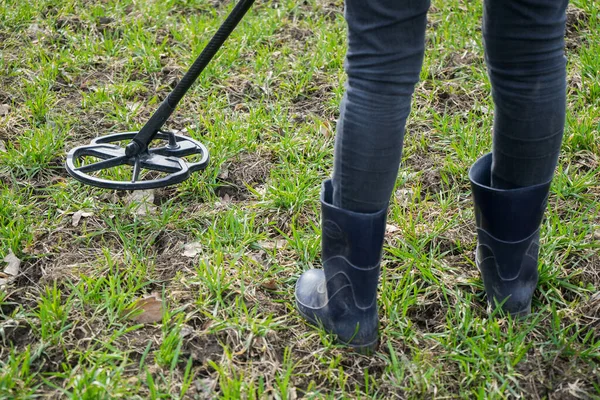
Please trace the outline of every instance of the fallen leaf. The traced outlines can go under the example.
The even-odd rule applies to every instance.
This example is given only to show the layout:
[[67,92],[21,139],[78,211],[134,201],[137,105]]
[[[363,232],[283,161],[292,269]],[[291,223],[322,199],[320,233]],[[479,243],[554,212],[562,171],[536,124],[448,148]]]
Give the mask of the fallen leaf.
[[259,246],[266,250],[271,250],[285,247],[286,243],[288,242],[284,239],[276,239],[278,240],[260,241],[258,243]]
[[86,218],[94,215],[90,212],[84,212],[86,211],[79,210],[74,213],[72,217],[72,226],[77,227],[81,219],[82,218]]
[[229,194],[225,193],[223,197],[222,198],[223,202],[225,203],[229,203],[231,202],[231,198],[230,198]]
[[192,258],[199,254],[202,250],[202,246],[200,242],[192,242],[184,245],[184,249],[183,254],[185,257],[189,257]]
[[13,282],[19,273],[20,269],[21,261],[19,258],[15,256],[10,248],[8,254],[4,257],[3,261],[7,263],[6,267],[4,268],[3,272],[0,272],[0,286],[3,286],[12,282]]
[[398,231],[401,229],[398,227],[390,224],[386,224],[386,233],[393,233]]
[[142,216],[156,213],[156,206],[152,203],[154,203],[154,190],[142,190],[138,191],[134,191],[128,198],[128,204],[135,204],[134,210],[134,214]]
[[128,319],[141,324],[160,322],[163,316],[163,306],[161,298],[155,292],[136,301],[132,306],[127,309],[125,313]]
[[273,279],[270,280],[262,283],[261,282],[261,287],[268,290],[274,290],[272,291],[278,290],[279,286],[275,280]]
[[7,104],[0,104],[0,116],[4,116],[8,114],[10,110],[10,106]]

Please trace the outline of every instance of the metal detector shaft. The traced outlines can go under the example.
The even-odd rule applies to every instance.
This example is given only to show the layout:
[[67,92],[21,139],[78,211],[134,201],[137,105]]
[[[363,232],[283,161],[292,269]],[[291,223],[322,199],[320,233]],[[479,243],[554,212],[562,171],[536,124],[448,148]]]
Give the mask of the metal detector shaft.
[[253,4],[255,0],[240,0],[214,35],[188,71],[147,122],[126,147],[125,153],[129,158],[147,150],[148,145],[156,135],[159,130],[171,115],[180,101],[218,51]]

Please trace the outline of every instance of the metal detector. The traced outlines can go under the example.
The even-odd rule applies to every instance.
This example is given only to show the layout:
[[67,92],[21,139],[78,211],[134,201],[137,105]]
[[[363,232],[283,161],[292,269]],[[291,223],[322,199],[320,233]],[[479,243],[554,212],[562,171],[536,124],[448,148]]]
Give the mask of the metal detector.
[[[137,132],[126,132],[107,135],[92,140],[90,144],[74,148],[68,153],[65,165],[68,172],[72,177],[86,184],[109,189],[126,190],[137,190],[163,187],[180,183],[188,178],[193,172],[205,169],[209,161],[209,154],[207,148],[197,140],[161,129],[180,101],[218,51],[256,0],[240,0],[233,9],[187,72],[142,128]],[[94,174],[111,168],[130,165],[134,169],[129,180],[118,180],[106,179]],[[197,160],[190,162],[184,158],[195,155]],[[91,158],[101,160],[90,163],[85,162]],[[152,141],[158,141],[159,145],[150,146]],[[124,148],[120,142],[128,142]]]

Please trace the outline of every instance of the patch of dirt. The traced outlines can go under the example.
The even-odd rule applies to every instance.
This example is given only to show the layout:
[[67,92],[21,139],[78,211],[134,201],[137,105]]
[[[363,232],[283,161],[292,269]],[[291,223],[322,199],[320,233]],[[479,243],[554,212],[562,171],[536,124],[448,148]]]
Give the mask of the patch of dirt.
[[269,153],[265,154],[261,154],[261,152],[253,153],[242,152],[236,156],[233,160],[225,163],[221,166],[218,181],[219,185],[215,192],[219,197],[237,201],[247,199],[251,194],[247,187],[248,186],[255,188],[265,183],[269,176],[273,161],[273,155]]
[[[590,283],[596,287],[600,287],[600,257],[597,253],[590,256],[588,255],[584,265],[582,268],[582,281],[586,284],[590,284]],[[598,240],[598,238],[594,238],[596,239],[591,240]]]
[[[434,159],[430,157],[428,152],[428,155],[424,156],[417,154],[410,156],[404,160],[403,164],[419,174],[418,176],[418,180],[421,184],[421,200],[425,199],[426,194],[434,195],[443,191],[441,176],[440,171],[441,166]],[[413,186],[414,182],[409,182],[409,185]]]
[[187,358],[191,356],[195,363],[204,364],[209,360],[213,361],[218,363],[223,353],[223,349],[220,343],[217,335],[211,334],[201,334],[193,332],[188,336],[184,336],[183,345],[184,358]]
[[584,39],[580,33],[588,29],[589,15],[583,10],[571,5],[567,9],[567,17],[566,30],[565,45],[568,50],[576,50],[584,43]]
[[292,100],[292,104],[290,110],[292,114],[292,119],[298,123],[302,123],[306,121],[306,117],[311,114],[316,115],[326,120],[331,120],[335,119],[332,113],[328,112],[327,105],[328,101],[332,98],[335,86],[327,81],[324,74],[316,76],[307,87]]
[[291,25],[287,24],[277,29],[274,33],[274,35],[277,39],[276,44],[288,46],[296,46],[299,44],[305,44],[306,42],[314,33],[310,30],[305,28],[301,28],[295,25]]
[[74,16],[70,15],[72,16],[68,16],[57,18],[54,23],[54,28],[58,30],[65,29],[69,29],[75,32],[79,32],[87,29],[85,24],[78,16]]
[[433,108],[440,114],[448,114],[463,113],[473,108],[474,101],[470,93],[456,92],[445,89],[441,89],[436,91],[433,104]]
[[26,321],[10,320],[0,321],[0,345],[7,347],[12,347],[10,346],[18,347],[26,345],[33,341],[31,328]]
[[483,59],[473,52],[465,51],[461,53],[455,52],[450,53],[444,61],[442,67],[437,71],[432,74],[433,78],[443,80],[450,80],[456,78],[461,73],[465,74],[469,72],[471,65],[482,63]]
[[[162,98],[166,97],[166,95],[178,84],[180,80],[184,75],[184,71],[179,67],[171,64],[166,64],[160,72],[152,73],[150,75],[150,82],[146,86],[152,91],[149,93],[156,93]],[[165,85],[169,90],[168,92],[164,90],[159,90],[161,85]]]
[[194,262],[194,258],[186,257],[183,254],[183,247],[190,239],[180,232],[161,232],[154,241],[154,245],[157,256],[155,262],[155,274],[160,281],[169,281],[180,271],[185,271],[193,268]]
[[227,81],[226,92],[229,104],[235,111],[249,112],[249,108],[245,103],[248,101],[259,101],[265,94],[264,90],[260,87],[241,75],[237,75],[232,77]]
[[598,366],[579,362],[577,357],[553,356],[539,354],[539,349],[532,348],[522,362],[515,367],[521,374],[522,380],[521,384],[532,399],[577,399],[592,398],[596,392],[591,383],[591,377],[598,376],[599,372]]
[[176,187],[172,186],[167,186],[169,187],[159,188],[154,190],[154,200],[153,204],[159,206],[177,197],[177,191]]
[[43,266],[46,260],[42,258],[41,259],[27,260],[23,261],[20,272],[15,282],[15,287],[24,287],[37,286],[39,281],[44,274],[43,270]]
[[581,303],[577,310],[580,314],[580,318],[583,323],[587,325],[590,329],[594,329],[596,332],[596,336],[600,335],[600,293],[595,293],[586,301]]
[[407,312],[407,316],[422,332],[436,332],[443,331],[445,323],[445,319],[447,307],[445,307],[438,302],[431,302],[427,303],[420,303],[417,305],[409,307]]
[[[561,265],[565,272],[569,274],[573,274],[573,278],[569,280],[573,285],[587,287],[585,286],[592,285],[595,287],[600,287],[600,256],[579,250],[571,250],[571,252],[562,260]],[[596,238],[589,238],[589,245],[591,246]]]
[[[311,10],[307,10],[304,12],[323,15],[326,19],[330,21],[334,21],[338,16],[343,17],[344,10],[342,1],[332,2],[334,1],[328,1],[318,0],[316,3],[316,8]],[[305,6],[308,2],[304,2]]]

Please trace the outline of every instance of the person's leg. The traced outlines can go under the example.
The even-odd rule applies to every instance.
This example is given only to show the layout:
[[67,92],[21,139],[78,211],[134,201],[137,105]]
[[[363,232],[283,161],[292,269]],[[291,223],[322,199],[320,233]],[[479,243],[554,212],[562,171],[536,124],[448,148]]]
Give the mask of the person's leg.
[[387,207],[396,180],[402,151],[405,123],[410,111],[411,99],[415,84],[418,82],[424,54],[426,19],[429,1],[419,0],[347,0],[345,13],[348,25],[348,49],[345,66],[348,77],[346,92],[342,101],[336,137],[333,179],[333,204],[344,209],[360,212],[375,212]]
[[563,50],[567,0],[485,0],[483,32],[488,70],[492,86],[495,111],[492,153],[485,155],[474,164],[469,173],[474,201],[478,240],[476,261],[481,273],[490,306],[501,304],[504,311],[514,315],[527,315],[531,309],[531,301],[538,279],[539,230],[546,206],[550,185],[559,154],[564,127],[566,107],[566,62]]
[[394,187],[400,162],[405,122],[410,110],[410,103],[415,84],[418,80],[423,58],[428,0],[346,0],[346,17],[348,25],[348,50],[346,62],[348,81],[337,129],[333,179],[324,182],[321,196],[322,216],[322,252],[323,268],[306,271],[300,278],[296,286],[296,302],[301,315],[312,323],[319,323],[327,330],[336,334],[340,341],[362,351],[370,352],[378,343],[378,318],[376,297],[388,202]]
[[493,139],[492,187],[506,189],[529,186],[550,181],[553,175],[559,155],[565,122],[566,96],[566,59],[564,53],[564,42],[567,0],[485,0],[483,30],[486,58],[495,107]]

